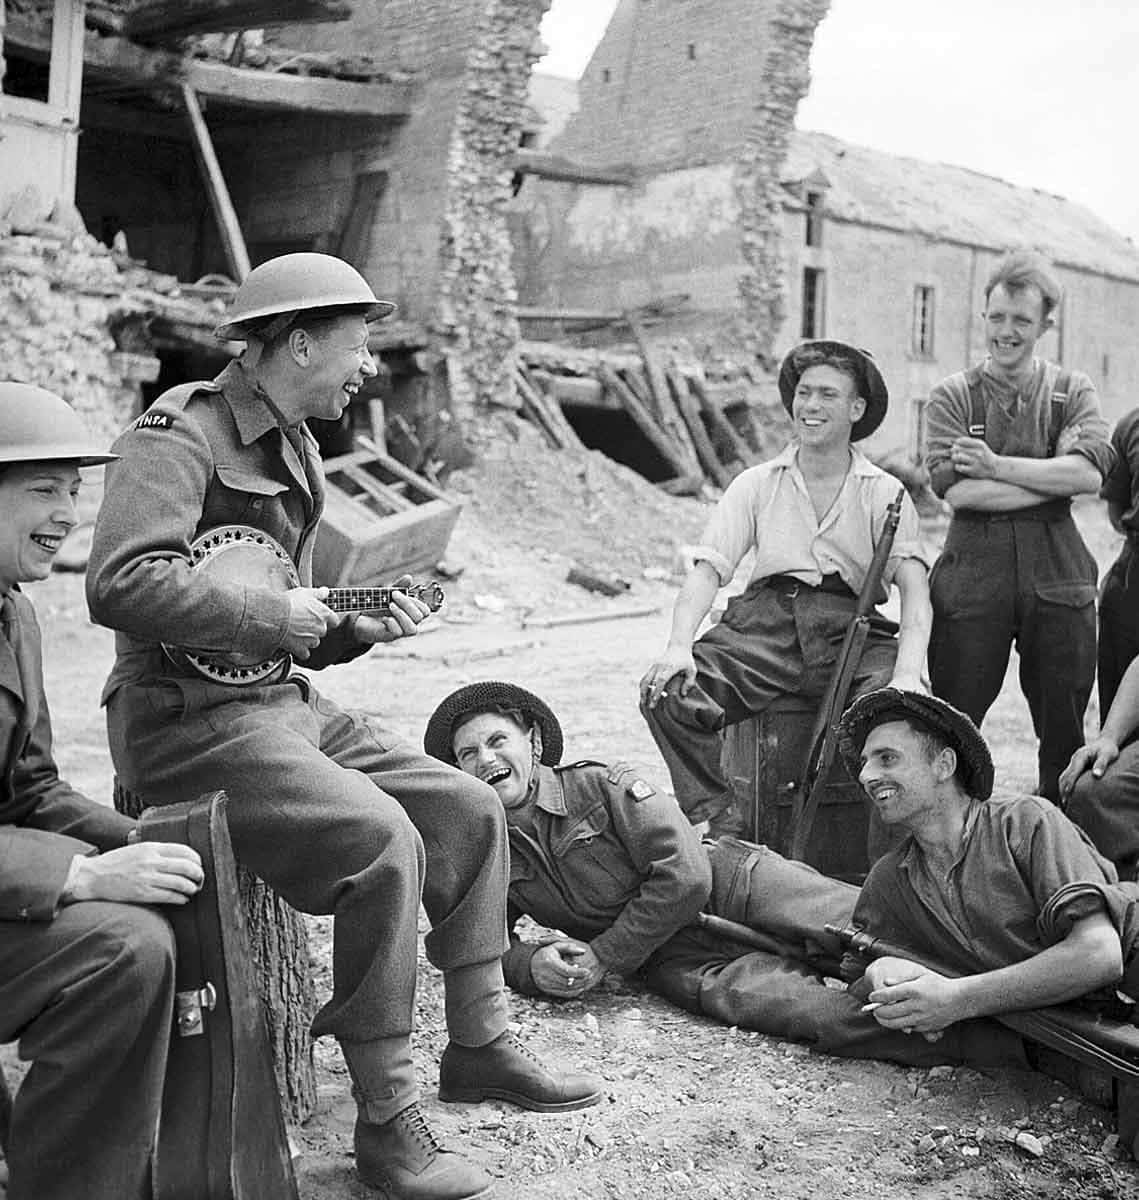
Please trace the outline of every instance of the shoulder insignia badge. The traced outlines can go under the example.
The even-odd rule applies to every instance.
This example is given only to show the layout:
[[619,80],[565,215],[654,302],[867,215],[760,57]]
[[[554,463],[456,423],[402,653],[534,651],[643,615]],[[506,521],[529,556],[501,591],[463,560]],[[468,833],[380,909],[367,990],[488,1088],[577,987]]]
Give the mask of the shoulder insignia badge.
[[628,790],[635,800],[640,801],[644,800],[655,794],[655,789],[645,780],[638,778],[629,786]]
[[150,429],[171,429],[174,419],[171,414],[163,412],[153,412],[149,411],[142,414],[133,424],[132,428],[137,430]]

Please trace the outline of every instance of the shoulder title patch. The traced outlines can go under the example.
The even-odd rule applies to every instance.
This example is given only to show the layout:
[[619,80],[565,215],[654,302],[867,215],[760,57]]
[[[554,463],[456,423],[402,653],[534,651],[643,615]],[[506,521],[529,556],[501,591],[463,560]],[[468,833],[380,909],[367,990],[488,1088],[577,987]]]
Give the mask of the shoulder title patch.
[[132,427],[137,430],[146,429],[170,429],[173,424],[173,416],[163,412],[146,412],[137,418]]
[[629,786],[628,790],[635,800],[639,801],[644,800],[650,797],[654,794],[655,790],[648,782],[642,779],[638,778]]

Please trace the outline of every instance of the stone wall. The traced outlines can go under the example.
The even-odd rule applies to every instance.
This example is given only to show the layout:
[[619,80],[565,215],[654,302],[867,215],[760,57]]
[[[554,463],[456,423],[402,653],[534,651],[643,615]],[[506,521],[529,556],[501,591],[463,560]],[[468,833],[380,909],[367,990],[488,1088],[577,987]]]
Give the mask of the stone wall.
[[739,204],[740,245],[745,269],[739,281],[741,308],[737,321],[738,336],[763,361],[771,365],[775,342],[786,316],[786,281],[784,267],[782,170],[797,109],[809,86],[809,57],[816,27],[829,9],[829,0],[779,0],[771,23],[770,40],[760,73],[761,83],[754,118],[747,132],[744,148],[736,160],[735,189]]
[[520,333],[515,311],[517,296],[507,218],[514,158],[524,121],[531,68],[541,52],[537,29],[550,0],[491,0],[485,6],[467,67],[447,164],[447,200],[440,253],[441,275],[433,325],[448,366],[452,410],[461,421],[472,418],[477,403],[513,395],[512,359]]

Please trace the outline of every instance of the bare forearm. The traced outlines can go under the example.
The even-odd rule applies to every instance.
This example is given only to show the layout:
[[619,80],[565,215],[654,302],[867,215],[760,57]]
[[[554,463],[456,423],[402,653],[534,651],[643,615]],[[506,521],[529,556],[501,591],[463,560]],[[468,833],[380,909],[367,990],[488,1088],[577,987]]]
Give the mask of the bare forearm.
[[1101,726],[1101,737],[1107,737],[1121,747],[1139,724],[1139,659],[1135,659],[1130,664],[1123,676],[1108,713]]
[[1119,938],[1105,916],[1081,921],[1063,941],[1020,963],[977,975],[964,977],[956,981],[964,1017],[979,1017],[1058,1004],[1118,982],[1122,971],[1122,957]]
[[991,512],[1007,512],[1035,506],[1051,498],[1046,494],[1023,487],[994,480],[962,479],[948,488],[943,497],[955,510],[961,509]]
[[695,639],[698,628],[711,607],[720,586],[718,576],[710,564],[700,561],[695,564],[687,576],[675,603],[669,640],[670,646],[689,649]]
[[1067,454],[1052,458],[1028,458],[1012,456],[997,456],[995,481],[1023,488],[1049,496],[1067,496],[1098,491],[1102,483],[1102,478],[1098,470],[1089,460],[1078,454]]
[[895,578],[901,597],[901,615],[894,675],[920,678],[924,664],[931,630],[932,614],[925,569],[921,562],[911,559],[900,564]]

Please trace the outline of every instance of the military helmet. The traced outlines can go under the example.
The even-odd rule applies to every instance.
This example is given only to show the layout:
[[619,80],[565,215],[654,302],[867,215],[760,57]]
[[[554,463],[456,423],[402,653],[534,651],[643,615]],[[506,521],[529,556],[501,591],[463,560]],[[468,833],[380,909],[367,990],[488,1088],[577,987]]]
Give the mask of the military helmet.
[[13,381],[0,381],[0,464],[27,462],[73,461],[79,466],[94,466],[112,461],[119,456],[107,452],[98,445],[75,410],[58,395],[37,386]]
[[299,312],[328,308],[359,309],[368,322],[390,314],[396,307],[393,303],[377,299],[369,284],[355,268],[341,258],[317,252],[298,252],[275,257],[255,267],[237,289],[223,323],[214,331],[220,339],[246,340],[252,335],[264,341],[271,340],[285,330]]

